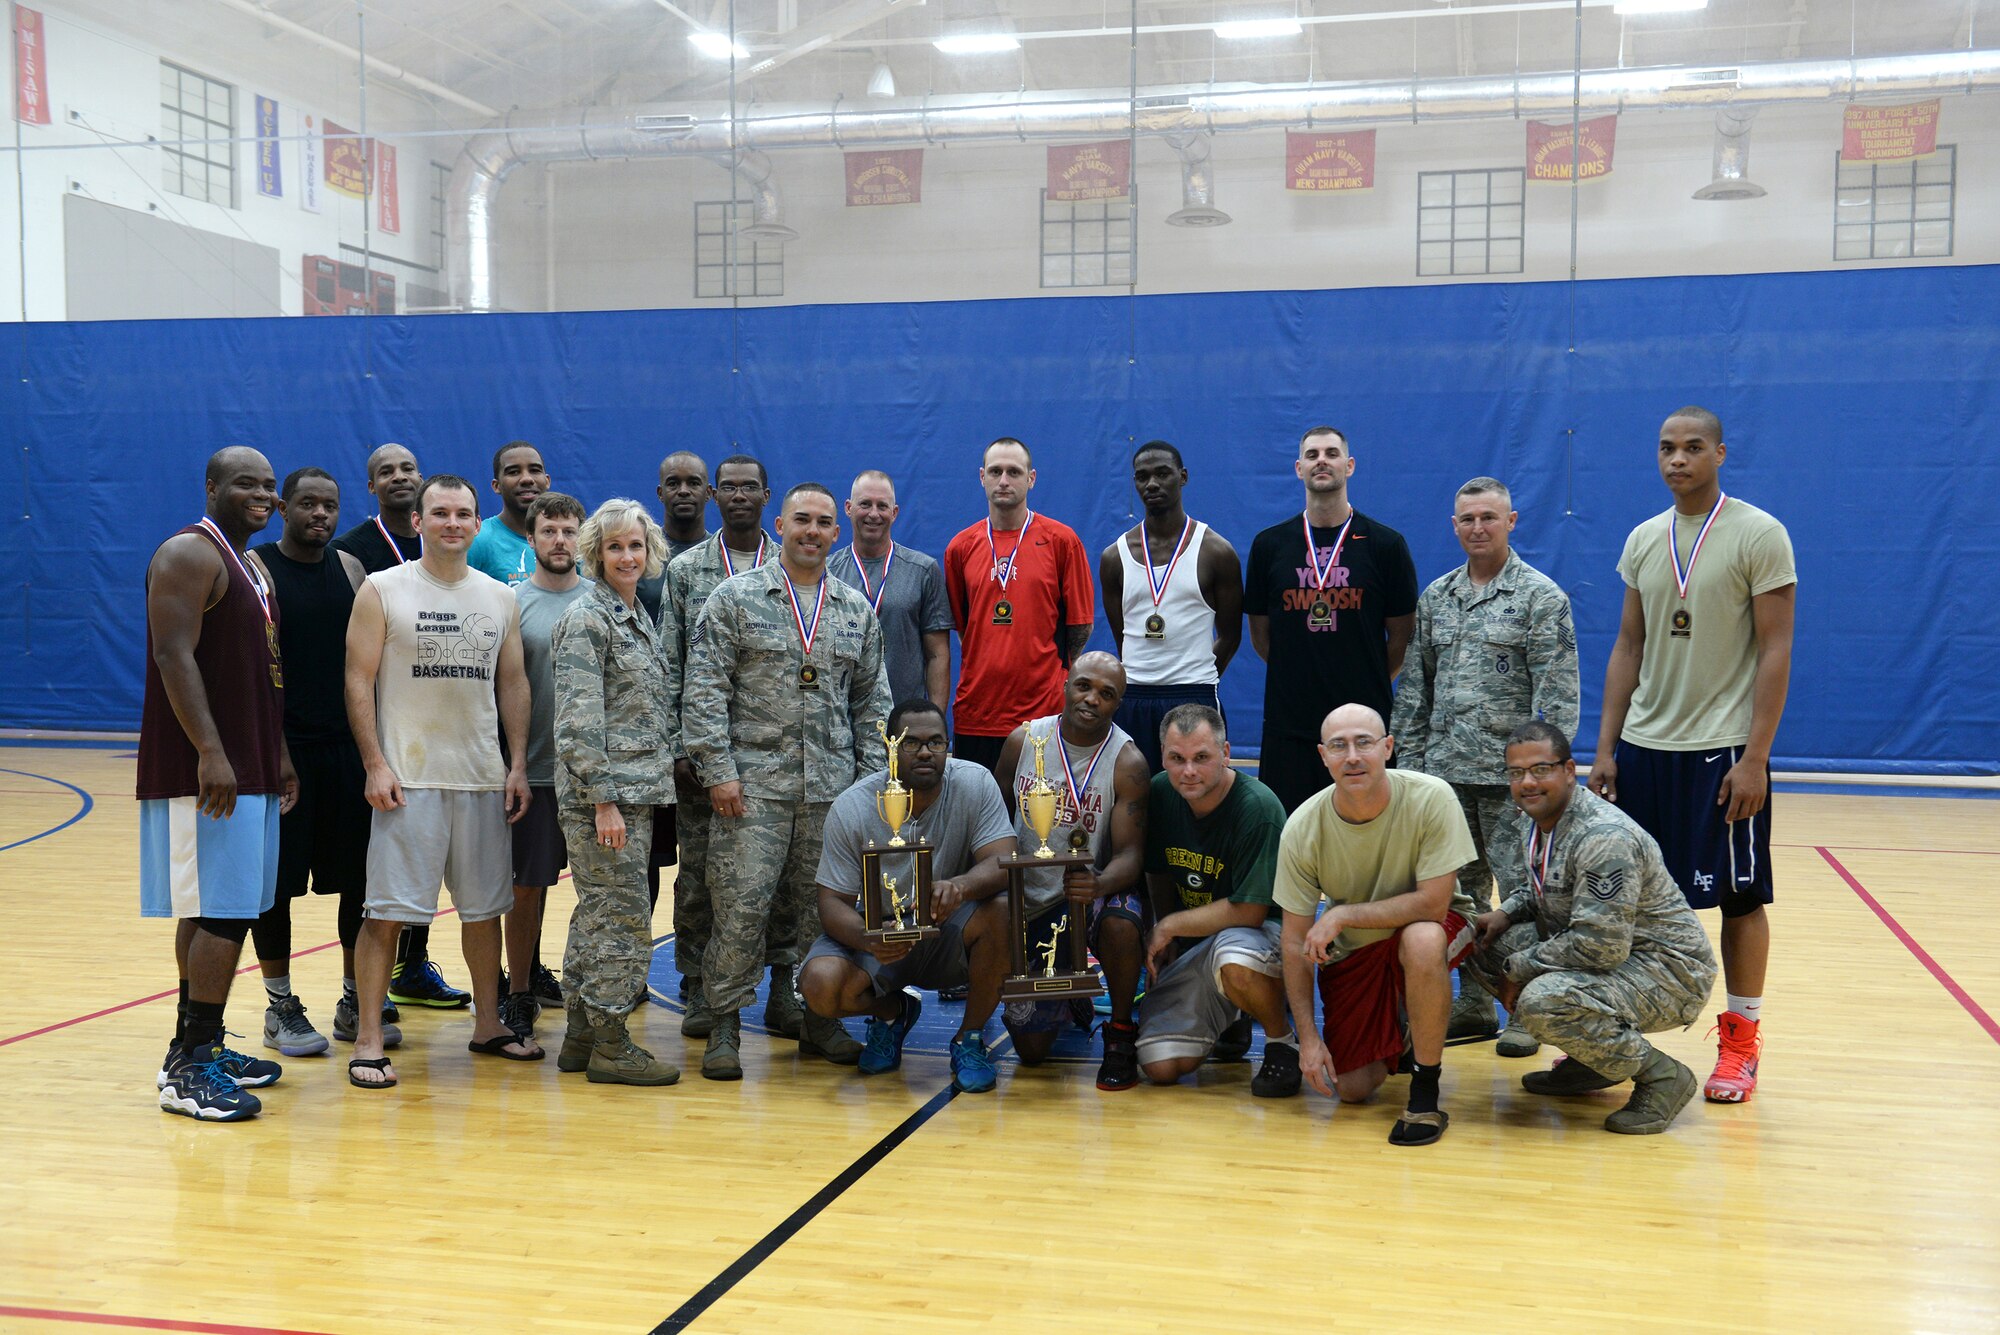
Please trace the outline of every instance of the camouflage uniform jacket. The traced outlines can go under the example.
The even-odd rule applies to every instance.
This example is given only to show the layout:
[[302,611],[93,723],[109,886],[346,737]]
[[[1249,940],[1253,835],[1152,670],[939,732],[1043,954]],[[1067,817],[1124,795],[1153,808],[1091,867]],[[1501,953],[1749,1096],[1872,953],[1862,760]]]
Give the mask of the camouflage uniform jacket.
[[638,805],[666,805],[674,802],[671,763],[676,727],[666,704],[666,660],[659,632],[642,607],[627,608],[606,585],[595,583],[564,612],[551,637],[555,689],[555,785],[561,806],[590,806],[604,802]]
[[1431,583],[1419,600],[1394,704],[1391,731],[1397,742],[1397,764],[1460,784],[1504,785],[1504,746],[1507,735],[1522,723],[1540,716],[1573,738],[1579,723],[1579,690],[1576,642],[1569,599],[1558,585],[1511,552],[1499,573],[1483,587],[1474,585],[1464,565]]
[[1605,973],[1630,959],[1643,960],[1707,994],[1717,967],[1704,929],[1666,869],[1657,843],[1634,820],[1578,783],[1550,837],[1547,876],[1539,894],[1533,889],[1543,848],[1528,842],[1535,824],[1523,813],[1518,829],[1530,861],[1528,888],[1511,894],[1500,908],[1512,924],[1535,923],[1540,940],[1536,946],[1508,957],[1503,970],[1510,980],[1523,983],[1555,969]]
[[[722,582],[710,595],[692,633],[683,699],[682,742],[707,787],[740,780],[747,794],[780,801],[831,802],[861,774],[887,766],[886,752],[875,724],[886,719],[890,705],[880,625],[863,595],[838,580],[823,576],[825,596],[810,658],[817,680],[811,689],[801,685],[801,670],[807,663],[781,563],[775,561]],[[817,594],[801,588],[801,605]]]
[[[684,697],[691,638],[700,615],[712,591],[730,574],[722,558],[722,534],[719,529],[668,562],[658,622],[667,659],[667,701],[675,723],[673,760],[689,755],[681,741],[679,724],[684,711]],[[775,561],[781,545],[760,533],[760,540],[765,546],[765,563]],[[739,571],[751,568],[745,557],[732,557]]]

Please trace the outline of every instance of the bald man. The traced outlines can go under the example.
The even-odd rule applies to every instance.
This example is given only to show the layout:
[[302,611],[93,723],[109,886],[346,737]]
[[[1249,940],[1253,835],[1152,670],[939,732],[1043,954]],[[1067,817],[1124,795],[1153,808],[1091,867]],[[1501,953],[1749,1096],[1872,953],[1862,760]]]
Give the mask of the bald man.
[[[662,529],[668,544],[667,562],[700,543],[708,536],[705,523],[709,492],[707,464],[701,456],[688,449],[669,453],[661,462],[656,493],[662,504]],[[660,574],[642,579],[637,587],[637,598],[656,622],[660,620],[665,584],[665,566],[663,562]]]
[[845,506],[854,540],[828,559],[827,572],[860,591],[869,602],[883,630],[885,661],[893,700],[927,699],[943,707],[949,703],[951,611],[940,566],[930,556],[892,540],[893,525],[900,512],[893,481],[884,471],[868,469],[855,476]]
[[[1473,952],[1476,934],[1465,916],[1450,909],[1458,871],[1477,856],[1465,817],[1450,784],[1432,776],[1388,767],[1395,747],[1377,710],[1350,703],[1334,710],[1322,721],[1318,751],[1334,785],[1309,797],[1288,820],[1281,841],[1273,899],[1283,910],[1283,960],[1287,994],[1300,1038],[1300,1070],[1315,1090],[1350,1104],[1365,1101],[1400,1064],[1406,1046],[1399,1011],[1407,1014],[1413,1073],[1407,1106],[1388,1137],[1393,1145],[1419,1147],[1441,1139],[1449,1120],[1439,1105],[1441,1059],[1451,1001],[1450,970]],[[1324,1000],[1324,1031],[1313,1026],[1314,983]]]
[[348,553],[360,561],[367,575],[420,558],[423,547],[415,529],[414,512],[422,475],[414,454],[402,444],[386,443],[372,452],[367,463],[367,490],[375,499],[377,512],[333,540],[333,550]]

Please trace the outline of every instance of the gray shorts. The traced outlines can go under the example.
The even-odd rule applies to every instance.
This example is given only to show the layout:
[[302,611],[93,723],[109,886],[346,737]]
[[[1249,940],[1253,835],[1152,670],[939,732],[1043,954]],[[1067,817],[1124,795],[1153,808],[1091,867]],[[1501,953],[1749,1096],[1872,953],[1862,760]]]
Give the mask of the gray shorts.
[[1229,927],[1186,951],[1153,982],[1142,999],[1139,1021],[1138,1056],[1142,1063],[1207,1056],[1222,1032],[1243,1014],[1223,993],[1219,975],[1224,964],[1237,964],[1270,977],[1282,977],[1282,924],[1267,921],[1261,928]]
[[447,886],[462,922],[478,922],[498,918],[513,907],[512,848],[503,792],[403,788],[406,805],[387,812],[374,810],[368,854],[365,917],[414,924],[429,924],[438,911],[440,882]]
[[968,978],[967,954],[962,933],[979,905],[973,901],[962,904],[940,928],[940,935],[914,947],[908,955],[885,967],[868,951],[848,948],[822,933],[813,944],[801,965],[822,957],[838,957],[863,970],[870,978],[876,997],[885,997],[908,986],[928,990],[942,990],[966,985]]

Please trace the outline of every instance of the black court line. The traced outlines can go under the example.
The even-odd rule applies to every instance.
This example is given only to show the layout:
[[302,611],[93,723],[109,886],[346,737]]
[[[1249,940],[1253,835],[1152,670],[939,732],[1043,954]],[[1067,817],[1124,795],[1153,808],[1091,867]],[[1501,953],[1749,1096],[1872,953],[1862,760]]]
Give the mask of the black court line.
[[775,1252],[958,1095],[957,1088],[948,1084],[812,1197],[652,1330],[652,1335],[670,1335],[684,1330]]

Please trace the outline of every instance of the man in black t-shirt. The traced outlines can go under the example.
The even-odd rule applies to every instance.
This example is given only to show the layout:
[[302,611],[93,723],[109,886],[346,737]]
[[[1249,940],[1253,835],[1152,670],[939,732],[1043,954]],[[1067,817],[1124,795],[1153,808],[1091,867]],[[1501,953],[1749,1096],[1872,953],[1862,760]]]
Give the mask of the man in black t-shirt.
[[1326,714],[1346,703],[1362,703],[1387,718],[1392,711],[1392,685],[1413,630],[1419,589],[1407,544],[1399,532],[1356,511],[1348,501],[1347,485],[1356,465],[1343,432],[1319,425],[1302,435],[1295,471],[1307,489],[1305,511],[1259,533],[1251,546],[1244,603],[1253,646],[1268,665],[1259,776],[1291,812],[1330,782],[1317,751],[1319,726]]

